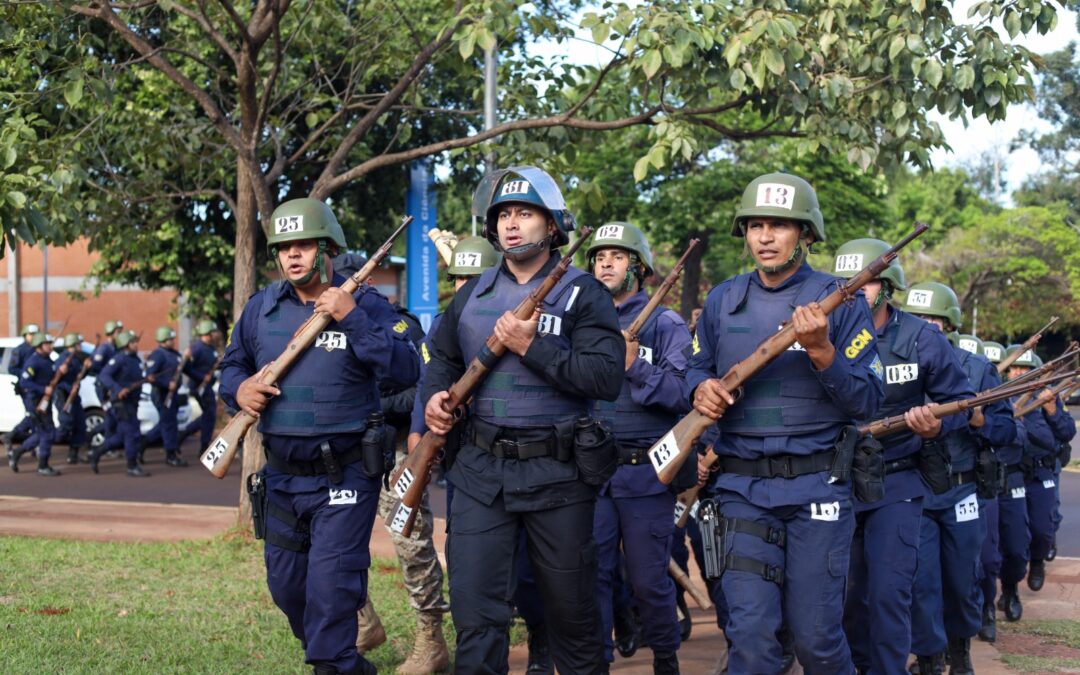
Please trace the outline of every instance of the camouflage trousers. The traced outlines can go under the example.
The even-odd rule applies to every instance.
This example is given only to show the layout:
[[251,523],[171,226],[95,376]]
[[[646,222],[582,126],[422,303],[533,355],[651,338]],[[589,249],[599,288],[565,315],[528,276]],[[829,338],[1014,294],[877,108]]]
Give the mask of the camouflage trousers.
[[[417,611],[423,613],[444,613],[450,610],[442,592],[443,572],[433,541],[433,515],[430,508],[428,495],[426,491],[419,508],[417,523],[411,537],[404,537],[397,533],[389,532],[402,568],[404,585],[409,595],[410,605]],[[379,500],[379,518],[385,520],[391,512],[395,501],[393,493],[383,488]],[[400,450],[397,454],[395,471],[400,468],[406,456]]]

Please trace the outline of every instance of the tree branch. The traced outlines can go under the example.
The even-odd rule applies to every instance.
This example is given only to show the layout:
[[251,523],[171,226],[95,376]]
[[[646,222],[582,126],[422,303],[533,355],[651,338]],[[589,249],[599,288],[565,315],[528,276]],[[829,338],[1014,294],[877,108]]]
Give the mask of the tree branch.
[[[194,21],[195,21],[217,46],[235,63],[239,60],[236,52],[228,42],[210,23],[204,12],[200,13],[196,12],[191,9],[180,4],[175,4],[176,11]],[[202,7],[202,1],[198,3]]]

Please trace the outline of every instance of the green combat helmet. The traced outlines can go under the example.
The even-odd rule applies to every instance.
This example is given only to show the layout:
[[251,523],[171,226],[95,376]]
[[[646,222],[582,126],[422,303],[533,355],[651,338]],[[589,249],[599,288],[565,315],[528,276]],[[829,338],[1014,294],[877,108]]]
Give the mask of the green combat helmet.
[[216,330],[216,325],[212,320],[204,319],[196,323],[195,332],[197,336],[204,336],[209,334]]
[[176,337],[176,331],[169,326],[159,326],[155,332],[155,338],[157,342],[161,343]]
[[123,328],[123,324],[122,321],[116,320],[110,320],[105,322],[104,329],[104,334],[107,336],[111,336],[117,331]]
[[[868,265],[890,249],[889,244],[878,239],[864,238],[849,241],[839,248],[834,259],[834,274],[842,278],[852,278]],[[876,310],[882,303],[891,298],[896,290],[905,291],[907,287],[904,272],[895,257],[878,277],[882,282],[882,292],[879,293],[871,310]]]
[[453,277],[467,277],[478,276],[485,270],[498,264],[499,256],[494,247],[487,239],[477,236],[472,236],[461,240],[453,249],[450,265],[447,269],[447,274]]
[[984,341],[982,344],[982,353],[991,363],[996,364],[1000,363],[1004,357],[1006,350],[1004,346],[999,343],[991,341]]
[[62,341],[62,346],[66,348],[72,348],[81,345],[83,339],[81,334],[73,332],[67,334]]
[[954,291],[949,287],[943,284],[935,282],[924,282],[913,285],[908,291],[903,311],[916,315],[942,317],[946,324],[946,333],[957,330],[962,326],[961,311],[958,299]]
[[[1014,361],[1012,365],[1016,366],[1032,368],[1037,368],[1043,365],[1042,359],[1037,355],[1033,349],[1028,349],[1021,356]],[[1009,356],[1024,347],[1021,345],[1013,344],[1009,346],[1005,355]]]
[[591,273],[595,265],[596,255],[601,249],[618,248],[628,251],[631,255],[631,260],[623,283],[614,291],[615,295],[631,288],[635,279],[640,282],[654,273],[652,254],[645,236],[639,228],[629,223],[615,221],[604,224],[598,229],[586,254]]
[[132,343],[138,341],[136,333],[130,330],[125,330],[118,332],[114,339],[115,346],[119,349],[124,349]]
[[267,239],[269,256],[280,263],[277,253],[279,245],[286,242],[312,239],[318,241],[318,251],[312,271],[296,282],[289,282],[300,286],[307,285],[317,271],[321,283],[326,283],[328,279],[322,256],[329,248],[327,241],[331,242],[339,253],[347,248],[343,231],[331,209],[324,203],[318,200],[307,198],[301,198],[288,201],[278,206],[271,215],[271,230]]
[[47,343],[51,344],[54,342],[54,338],[47,333],[39,331],[39,332],[33,334],[30,344],[35,349],[43,344]]
[[733,222],[732,235],[738,237],[744,236],[745,220],[754,217],[764,217],[781,218],[798,221],[808,226],[817,242],[825,241],[824,223],[815,190],[807,181],[792,174],[780,173],[771,173],[756,178],[748,185],[743,194],[740,205]]
[[23,326],[20,335],[24,337],[28,335],[32,335],[36,334],[40,332],[40,328],[36,323],[30,323]]
[[973,354],[982,354],[982,341],[975,336],[966,334],[953,333],[949,337],[950,341],[955,340],[954,345],[963,350]]

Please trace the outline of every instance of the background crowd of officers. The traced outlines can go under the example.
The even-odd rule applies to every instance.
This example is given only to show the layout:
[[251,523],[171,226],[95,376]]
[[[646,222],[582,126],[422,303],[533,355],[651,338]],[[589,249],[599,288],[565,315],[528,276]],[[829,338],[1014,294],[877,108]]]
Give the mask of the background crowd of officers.
[[[9,362],[9,373],[16,377],[15,390],[22,400],[26,415],[13,430],[2,435],[10,470],[19,473],[19,461],[24,454],[36,455],[38,476],[61,476],[61,472],[50,465],[52,445],[60,441],[68,443],[67,464],[87,461],[96,475],[102,455],[122,449],[129,477],[146,477],[151,475],[141,467],[146,446],[157,443],[164,447],[168,467],[186,467],[189,463],[180,455],[181,435],[178,426],[181,378],[187,376],[188,396],[198,401],[201,413],[190,429],[199,433],[200,453],[212,441],[217,412],[216,375],[219,359],[214,343],[217,327],[210,319],[197,322],[194,341],[182,355],[176,348],[176,330],[166,325],[155,330],[156,347],[143,362],[139,355],[139,336],[117,320],[108,320],[94,348],[85,350],[83,335],[73,332],[56,339],[34,323],[23,327],[24,342],[15,348]],[[91,376],[105,416],[101,424],[90,430],[79,392],[85,377]],[[144,435],[139,427],[138,408],[144,382],[150,384],[150,399],[158,413],[158,423]],[[89,438],[100,434],[104,442],[91,449]]]
[[[747,187],[730,230],[756,267],[711,289],[691,330],[679,315],[660,306],[632,342],[622,334],[648,303],[643,283],[655,270],[644,231],[626,222],[605,223],[588,243],[585,269],[570,267],[531,318],[512,311],[554,270],[576,224],[553,178],[539,168],[517,167],[488,174],[475,192],[474,212],[484,220],[482,236],[458,243],[447,270],[457,293],[425,334],[412,317],[367,285],[350,294],[339,288],[359,264],[346,255],[343,231],[327,205],[307,198],[285,202],[272,214],[268,246],[283,278],[251,296],[237,322],[221,364],[221,395],[227,406],[258,417],[267,465],[249,486],[271,592],[317,673],[375,673],[363,654],[387,639],[367,592],[369,541],[378,514],[388,516],[396,498],[384,479],[427,432],[449,437],[443,464],[448,490],[448,603],[426,502],[412,537],[393,536],[418,624],[414,648],[399,673],[436,672],[451,662],[441,622],[449,609],[456,631],[456,672],[505,673],[515,608],[529,626],[529,673],[603,673],[616,656],[649,646],[655,673],[678,673],[678,648],[689,633],[688,611],[668,571],[671,558],[686,568],[688,537],[699,563],[709,554],[722,572],[706,581],[727,641],[727,673],[780,673],[797,658],[807,673],[971,672],[970,638],[995,639],[996,605],[1009,621],[1021,618],[1018,583],[1041,589],[1057,526],[1058,477],[1076,426],[1060,399],[1044,390],[1031,412],[1016,418],[1011,400],[938,420],[927,404],[961,400],[1001,383],[995,366],[1008,350],[961,334],[961,310],[954,291],[937,282],[909,284],[897,262],[829,315],[819,302],[889,247],[869,238],[843,244],[829,271],[816,271],[805,261],[812,246],[825,240],[825,224],[812,186],[784,172],[760,176]],[[152,375],[169,464],[182,464],[163,398],[181,358],[166,327],[144,368],[135,353],[137,337],[113,325],[92,360],[107,390],[132,475],[142,475],[132,386]],[[671,486],[659,482],[647,452],[691,409],[715,421]],[[837,444],[851,426],[902,413],[908,430],[876,441],[863,437],[856,451],[882,457],[880,476],[859,476]],[[798,341],[736,392],[726,391],[720,378],[789,321]],[[258,379],[314,311],[331,315],[330,325],[276,385]],[[29,411],[48,390],[53,364],[50,340],[38,333],[19,376]],[[695,513],[713,509],[714,550],[702,551],[699,522],[676,528],[676,494],[703,486]],[[447,410],[447,392],[477,357],[490,371],[463,410]],[[39,464],[47,475],[51,420],[32,416]],[[980,471],[990,455],[1006,466],[1004,491]],[[1006,373],[1011,379],[1041,364],[1034,351],[1022,355]],[[203,376],[193,351],[183,370],[196,382]],[[508,352],[496,361],[484,344],[492,335]]]

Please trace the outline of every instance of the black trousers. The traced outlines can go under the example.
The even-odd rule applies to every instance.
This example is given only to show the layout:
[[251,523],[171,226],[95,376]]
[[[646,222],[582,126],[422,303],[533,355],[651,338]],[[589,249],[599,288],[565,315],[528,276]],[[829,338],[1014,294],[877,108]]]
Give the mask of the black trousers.
[[451,509],[448,559],[452,618],[457,632],[456,673],[506,673],[508,669],[509,633],[517,574],[516,558],[520,530],[524,528],[528,556],[543,600],[545,621],[554,665],[562,675],[597,673],[605,665],[600,616],[596,599],[596,545],[592,537],[594,501],[588,501],[532,512],[506,512],[501,492],[489,506],[456,489]]

